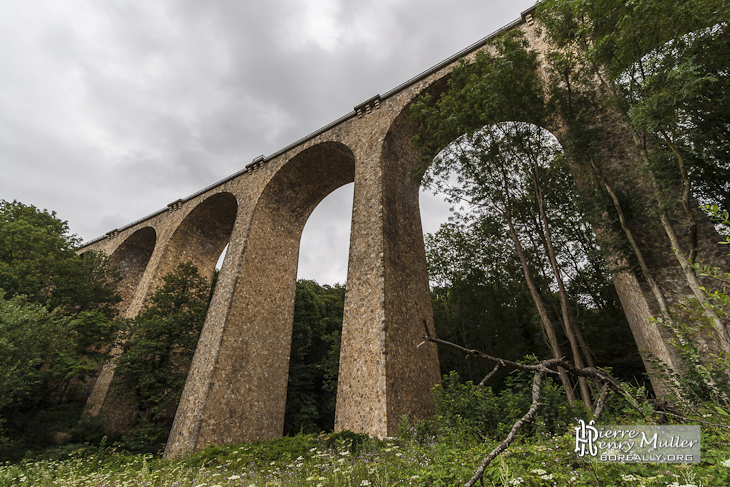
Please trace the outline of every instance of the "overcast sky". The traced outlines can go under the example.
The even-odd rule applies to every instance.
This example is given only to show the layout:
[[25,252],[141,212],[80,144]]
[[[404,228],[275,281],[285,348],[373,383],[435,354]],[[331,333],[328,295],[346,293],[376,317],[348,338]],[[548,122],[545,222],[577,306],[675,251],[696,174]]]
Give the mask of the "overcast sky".
[[[147,215],[243,168],[257,156],[271,154],[349,112],[360,102],[387,91],[519,17],[535,0],[118,0],[3,0],[0,22],[0,197],[54,210],[86,241]],[[300,255],[300,276],[324,283],[344,282],[351,211],[352,184],[333,193],[316,210],[305,228]],[[434,231],[448,216],[447,206],[422,197],[424,231]]]

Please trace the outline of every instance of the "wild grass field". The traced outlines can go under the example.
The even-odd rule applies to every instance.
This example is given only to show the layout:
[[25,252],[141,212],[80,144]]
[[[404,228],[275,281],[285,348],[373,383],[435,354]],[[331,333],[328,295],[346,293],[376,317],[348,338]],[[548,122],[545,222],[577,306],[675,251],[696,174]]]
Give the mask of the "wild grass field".
[[[398,437],[382,441],[347,432],[325,435],[298,435],[260,443],[210,447],[186,459],[169,461],[154,455],[130,455],[109,446],[68,445],[19,462],[0,466],[0,485],[17,487],[34,486],[115,487],[130,486],[180,487],[348,486],[439,486],[462,485],[470,478],[477,465],[500,439],[481,441],[474,436],[425,424],[414,428],[405,428]],[[710,487],[730,485],[730,435],[725,431],[702,427],[702,461],[698,464],[615,464],[583,460],[574,453],[575,439],[569,432],[559,436],[544,434],[519,439],[489,466],[484,477],[484,486],[524,487],[569,486],[683,486]]]

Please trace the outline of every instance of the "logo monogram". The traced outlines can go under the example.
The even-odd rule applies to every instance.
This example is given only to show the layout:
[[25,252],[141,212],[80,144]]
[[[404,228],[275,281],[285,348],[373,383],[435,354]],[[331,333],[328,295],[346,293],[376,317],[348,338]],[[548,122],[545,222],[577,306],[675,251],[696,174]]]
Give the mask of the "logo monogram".
[[594,427],[595,421],[591,420],[588,425],[581,419],[578,426],[574,428],[576,433],[576,443],[575,450],[581,458],[585,455],[587,450],[589,455],[596,456],[598,452],[594,442],[599,438],[598,430]]

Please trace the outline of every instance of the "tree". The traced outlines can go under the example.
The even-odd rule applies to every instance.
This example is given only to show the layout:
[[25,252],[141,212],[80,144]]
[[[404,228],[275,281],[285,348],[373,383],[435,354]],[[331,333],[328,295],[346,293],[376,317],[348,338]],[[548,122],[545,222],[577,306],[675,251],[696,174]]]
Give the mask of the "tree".
[[[495,39],[492,44],[494,54],[478,53],[473,63],[463,63],[453,71],[446,91],[436,101],[427,96],[414,104],[413,115],[421,130],[415,141],[429,154],[424,159],[425,183],[440,186],[454,202],[465,201],[472,209],[472,219],[493,215],[499,217],[505,226],[520,264],[523,276],[554,358],[561,358],[563,354],[555,321],[559,322],[568,341],[576,366],[581,369],[586,361],[592,365],[592,358],[580,330],[565,282],[569,278],[555,245],[556,213],[545,197],[548,179],[560,158],[561,150],[554,138],[542,127],[551,126],[550,109],[539,67],[537,53],[528,49],[527,40],[517,31],[511,31]],[[559,297],[559,319],[555,319],[538,284],[545,265]],[[564,194],[577,192],[564,170],[559,183]],[[579,378],[582,400],[591,409],[590,391],[584,378]],[[572,384],[563,370],[560,376],[568,399],[573,400]],[[450,184],[449,175],[456,173],[457,184]],[[567,200],[573,212],[578,213],[573,201]],[[582,258],[572,258],[573,265]]]
[[[539,13],[549,39],[558,49],[552,56],[556,80],[553,84],[553,93],[568,128],[574,160],[590,166],[600,184],[610,196],[633,254],[658,303],[663,319],[671,325],[674,321],[666,293],[656,281],[646,261],[645,251],[637,241],[626,221],[624,206],[626,199],[644,201],[646,206],[653,209],[683,274],[684,280],[715,332],[720,352],[730,354],[730,337],[727,326],[714,310],[693,266],[698,255],[698,221],[693,196],[709,202],[727,202],[727,181],[716,177],[728,174],[727,150],[730,139],[730,120],[727,109],[730,78],[724,61],[730,54],[727,2],[720,0],[625,1],[611,0],[589,4],[575,0],[550,0],[540,4]],[[635,162],[644,174],[644,194],[622,195],[610,175],[611,169],[603,164],[605,150],[591,142],[597,132],[610,132],[609,124],[618,122],[626,127],[637,155]],[[587,107],[593,112],[585,117]]]
[[[505,242],[509,239],[499,219],[485,217],[472,222],[454,221],[441,226],[437,232],[426,236],[426,250],[429,274],[432,285],[432,304],[437,335],[442,339],[487,351],[492,355],[516,360],[530,353],[543,354],[549,352],[543,343],[538,314],[530,312],[531,298],[520,276],[520,262]],[[439,349],[439,361],[443,375],[456,370],[462,379],[479,383],[488,371],[483,369],[483,363],[463,360],[463,353],[446,348]]]
[[301,431],[312,432],[333,430],[334,424],[341,333],[344,308],[345,287],[339,284],[321,286],[312,280],[297,280],[294,316],[284,431],[288,434],[295,434]]
[[[520,273],[520,264],[498,219],[482,217],[470,223],[452,222],[442,225],[439,231],[426,237],[427,260],[432,287],[434,321],[438,337],[465,347],[483,350],[492,355],[515,361],[527,355],[544,356],[550,352],[543,342],[539,319]],[[570,272],[566,287],[574,306],[577,324],[584,333],[595,363],[610,367],[621,380],[631,381],[643,375],[644,368],[614,288],[606,283],[610,281],[603,256],[592,239],[591,228],[575,214],[567,221],[561,222],[555,235],[561,258]],[[487,365],[479,361],[465,360],[463,354],[452,348],[439,348],[439,359],[443,375],[455,369],[462,379],[479,383],[487,373]],[[559,301],[550,289],[549,264],[543,263],[538,284],[552,318],[556,319]],[[494,389],[498,389],[504,376],[503,371],[489,379]],[[561,344],[568,343],[561,330],[556,330]],[[536,266],[535,251],[530,250],[531,265]],[[557,196],[550,195],[549,200],[554,202]],[[541,249],[531,244],[537,252]]]
[[210,297],[210,283],[200,275],[194,264],[182,263],[163,279],[163,284],[150,298],[144,309],[133,319],[127,320],[119,337],[123,351],[117,358],[117,371],[126,388],[133,391],[138,410],[136,429],[131,435],[135,440],[134,448],[157,448],[167,438],[206,316]]
[[102,255],[91,253],[82,258],[74,252],[79,240],[69,234],[68,225],[51,213],[17,202],[0,201],[0,426],[12,443],[4,453],[21,454],[25,448],[48,445],[53,434],[68,431],[79,418],[85,399],[85,382],[107,358],[118,323],[112,319],[116,313],[115,306],[119,300],[116,290],[119,275]]
[[80,240],[69,233],[68,223],[57,218],[56,214],[14,201],[12,203],[2,200],[0,204],[0,289],[4,290],[8,298],[24,294],[29,301],[45,306],[49,309],[60,307],[66,313],[97,310],[112,318],[116,313],[115,305],[121,300],[116,291],[120,276],[104,255],[89,251],[82,257],[76,254],[75,249]]
[[[5,427],[12,439],[19,440],[31,429],[38,432],[33,423],[42,412],[74,398],[83,398],[83,383],[108,357],[103,346],[111,343],[116,329],[115,324],[98,311],[82,312],[72,316],[63,313],[58,309],[51,311],[36,303],[29,302],[22,296],[6,299],[0,290],[0,421],[6,421]],[[48,440],[53,432],[51,427],[38,441]]]

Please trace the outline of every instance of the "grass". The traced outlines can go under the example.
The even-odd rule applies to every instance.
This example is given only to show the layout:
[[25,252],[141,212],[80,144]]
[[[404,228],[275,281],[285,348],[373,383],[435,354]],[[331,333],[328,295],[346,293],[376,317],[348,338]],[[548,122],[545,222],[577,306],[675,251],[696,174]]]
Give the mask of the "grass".
[[[47,451],[40,456],[17,463],[0,465],[0,486],[76,486],[80,487],[165,486],[225,487],[230,486],[347,486],[368,487],[396,485],[431,486],[463,485],[483,457],[499,440],[485,443],[467,435],[442,430],[435,436],[424,433],[424,429],[409,429],[397,439],[381,441],[346,432],[328,435],[299,435],[260,443],[210,447],[184,460],[168,461],[152,455],[131,455],[109,447],[69,446]],[[574,438],[570,435],[521,438],[487,469],[483,485],[514,487],[519,486],[692,486],[703,487],[730,485],[730,434],[703,427],[702,463],[682,465],[660,464],[614,464],[586,461],[573,454]]]

